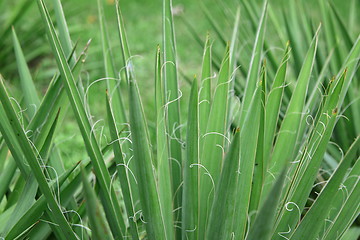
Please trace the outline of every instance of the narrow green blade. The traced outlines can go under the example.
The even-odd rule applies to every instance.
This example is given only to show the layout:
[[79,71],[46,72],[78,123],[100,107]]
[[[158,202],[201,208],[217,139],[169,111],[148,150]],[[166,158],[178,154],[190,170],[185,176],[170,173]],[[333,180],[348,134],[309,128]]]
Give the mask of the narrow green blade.
[[104,15],[103,6],[103,1],[97,0],[98,7],[98,11],[100,23],[101,41],[102,50],[105,73],[105,77],[109,79],[107,79],[107,85],[109,93],[112,95],[111,107],[114,114],[115,119],[118,124],[122,124],[127,122],[124,107],[122,96],[120,89],[120,84],[116,81],[120,81],[116,75],[114,67],[112,52],[110,46],[108,38],[108,32],[106,26],[106,20]]
[[42,170],[41,166],[33,149],[22,127],[12,106],[8,95],[5,88],[2,76],[0,74],[0,98],[4,109],[13,129],[18,137],[18,142],[23,152],[27,153],[25,156],[28,163],[32,171],[35,176],[38,183],[41,191],[44,195],[52,211],[53,216],[59,226],[62,230],[65,235],[70,239],[77,239],[77,238],[63,214],[61,209],[57,202],[49,185]]
[[[182,156],[181,137],[179,125],[181,124],[180,119],[180,108],[179,93],[178,80],[177,65],[176,48],[174,27],[173,23],[172,4],[172,0],[163,0],[163,37],[164,59],[163,76],[165,95],[165,100],[167,107],[167,125],[170,136],[170,152],[169,156],[172,161],[171,163],[172,181],[172,189],[174,197],[174,208],[176,209],[182,206],[181,202],[182,198],[182,191],[181,187],[182,177],[181,170],[182,172]],[[176,221],[181,221],[181,216],[180,212],[177,212],[175,217]]]
[[85,196],[87,212],[87,215],[89,219],[91,230],[91,237],[94,239],[112,239],[111,233],[108,225],[105,218],[103,210],[99,202],[98,201],[95,193],[89,182],[87,175],[82,167],[81,171],[83,187],[84,187]]
[[266,103],[265,116],[265,120],[264,153],[265,169],[267,169],[268,162],[269,162],[276,130],[277,124],[279,117],[280,108],[286,81],[286,77],[287,67],[290,56],[290,47],[288,42],[283,57],[276,74],[271,88],[267,96]]
[[[299,163],[293,163],[296,167],[296,171],[293,176],[290,189],[286,197],[279,222],[276,229],[275,233],[286,232],[289,227],[293,230],[288,233],[292,234],[296,225],[299,220],[298,218],[304,208],[319,169],[333,130],[335,125],[339,106],[339,94],[342,90],[344,79],[346,74],[344,73],[330,88],[329,96],[326,99],[318,122],[313,130],[307,147],[303,150],[303,156]],[[282,239],[281,235],[276,234],[276,237],[274,234],[274,239]],[[294,207],[299,211],[288,211]]]
[[55,32],[54,28],[43,0],[38,0],[38,4],[41,15],[46,26],[46,30],[48,35],[50,44],[53,50],[61,75],[62,75],[69,100],[73,109],[73,112],[77,121],[89,156],[92,161],[95,173],[101,189],[101,198],[114,238],[118,239],[122,239],[125,226],[121,215],[115,213],[121,211],[113,188],[110,187],[111,181],[110,175],[105,166],[104,160],[95,137],[91,130],[92,128],[89,121],[82,101],[78,89],[75,84],[74,78],[72,74],[69,66],[67,63],[58,38]]
[[168,219],[164,219],[161,212],[160,202],[153,169],[151,151],[149,145],[147,129],[145,118],[138,88],[134,79],[130,79],[129,84],[129,100],[132,104],[130,111],[130,125],[132,142],[134,157],[133,161],[135,162],[136,168],[136,173],[135,175],[138,183],[139,193],[144,219],[147,222],[146,227],[147,234],[149,239],[165,239],[172,237],[167,235],[166,226],[164,221],[168,221]]
[[[43,214],[46,209],[47,203],[45,198],[43,194],[23,215],[19,220],[19,221],[13,224],[13,228],[7,233],[6,238],[13,239],[21,235],[25,231],[35,225]],[[75,178],[66,186],[61,188],[60,198],[62,201],[64,203],[73,197],[74,193],[78,188],[81,180],[79,172]],[[62,186],[71,173],[75,170],[78,165],[78,163],[61,175],[59,177],[58,182],[52,182],[52,187],[57,186],[57,185]]]
[[241,127],[244,121],[254,93],[256,88],[256,85],[258,81],[261,61],[263,44],[264,40],[265,30],[265,24],[267,12],[267,8],[268,4],[265,0],[264,4],[261,17],[259,23],[255,41],[251,58],[250,62],[250,66],[246,81],[246,84],[242,101],[241,113],[240,118],[240,125]]
[[182,228],[182,239],[196,240],[197,235],[198,206],[198,194],[199,190],[198,185],[198,175],[199,169],[197,165],[199,164],[199,104],[198,95],[197,80],[195,77],[191,90],[188,111],[187,133],[186,144],[186,158],[184,164],[183,177],[184,181],[183,185]]
[[269,165],[268,170],[271,174],[267,174],[265,181],[264,198],[272,186],[273,181],[277,178],[281,171],[292,159],[295,147],[299,125],[302,118],[306,95],[309,82],[314,63],[318,39],[318,32],[317,32],[311,44],[297,80],[297,84],[290,101],[283,121],[279,130]]
[[327,214],[331,209],[333,205],[332,200],[333,200],[332,196],[335,196],[341,187],[340,188],[341,183],[357,152],[360,147],[360,136],[354,142],[340,164],[316,199],[310,209],[297,227],[292,236],[291,239],[314,239],[317,235],[325,221]]
[[123,153],[119,138],[119,133],[115,123],[115,118],[111,108],[110,97],[107,95],[107,99],[106,103],[107,109],[107,114],[109,125],[110,134],[111,138],[116,162],[117,166],[118,175],[121,187],[122,194],[124,199],[127,215],[129,218],[130,232],[131,232],[133,239],[139,239],[138,228],[135,220],[130,218],[130,217],[135,215],[134,201],[133,201],[131,189],[129,182],[129,171],[125,161],[124,162]]
[[[360,207],[359,201],[360,189],[359,178],[357,178],[356,181],[354,188],[350,191],[349,190],[349,194],[347,198],[335,219],[331,222],[333,223],[323,239],[326,240],[336,239],[342,236],[347,229],[348,229],[358,216],[359,215]],[[359,174],[359,166],[360,164],[357,164],[358,171],[357,171]]]
[[[256,212],[258,209],[262,192],[264,178],[266,171],[264,161],[264,142],[265,122],[266,90],[267,73],[266,72],[266,61],[264,61],[261,71],[261,82],[260,80],[261,88],[261,97],[260,112],[259,129],[257,145],[256,152],[255,164],[254,165],[252,185],[250,201],[249,209],[249,213]],[[256,218],[256,214],[252,214],[250,221],[252,225],[252,220]]]
[[[32,205],[35,200],[36,194],[38,190],[38,184],[34,175],[31,173],[26,180],[26,185],[19,198],[13,213],[12,214],[12,221],[9,221],[5,228],[5,232],[6,232],[13,227],[13,223],[14,225]],[[49,154],[53,140],[53,138],[58,120],[59,113],[57,115],[46,138],[45,144],[39,147],[41,148],[39,152],[39,156],[41,163],[46,165]],[[45,168],[45,173],[49,178],[49,171]],[[34,145],[36,146],[36,142]]]
[[255,240],[259,239],[266,240],[271,240],[271,232],[273,224],[274,224],[277,210],[285,177],[286,170],[283,170],[281,174],[277,180],[268,196],[256,217],[254,222],[246,239],[249,240]]
[[164,100],[164,89],[162,79],[161,69],[162,65],[160,47],[158,46],[156,54],[155,75],[155,96],[156,114],[157,112],[156,121],[156,133],[157,155],[157,165],[159,197],[160,205],[163,216],[168,239],[174,239],[174,229],[173,202],[173,194],[171,180],[171,176],[170,167],[171,161],[169,157],[169,144],[166,129],[166,119],[167,121],[166,106]]
[[211,107],[211,91],[212,71],[211,67],[212,63],[211,48],[210,38],[209,33],[206,38],[205,46],[204,49],[202,66],[201,79],[201,86],[199,96],[199,122],[203,124],[199,124],[200,130],[200,136],[201,136],[206,133],[206,129],[209,115]]
[[254,94],[240,133],[240,163],[237,171],[238,175],[238,179],[236,200],[234,210],[233,230],[235,238],[243,239],[246,234],[249,214],[250,202],[256,157],[256,152],[258,140],[260,124],[261,108],[262,108],[261,103],[262,95],[261,97],[262,86],[260,82]]
[[40,105],[40,101],[35,87],[28,67],[23,53],[19,42],[14,28],[12,29],[13,37],[13,42],[14,46],[18,69],[20,75],[21,85],[24,95],[25,105],[28,111],[27,112],[29,116],[30,120],[33,117],[36,111],[38,106]]
[[230,145],[229,150],[224,160],[224,164],[221,173],[218,185],[217,186],[215,192],[214,202],[212,206],[209,218],[209,222],[207,228],[206,239],[230,239],[232,235],[232,224],[236,199],[236,195],[238,184],[237,180],[239,175],[235,169],[239,169],[240,151],[240,134],[241,133],[237,132],[234,137]]
[[203,239],[204,236],[210,209],[212,204],[216,183],[220,174],[219,170],[222,164],[223,158],[223,151],[222,147],[224,146],[226,137],[226,129],[228,105],[229,79],[230,81],[229,65],[230,61],[229,56],[229,47],[227,47],[223,60],[218,79],[213,99],[206,132],[206,133],[200,137],[203,138],[203,146],[200,161],[200,183],[199,218],[198,229],[199,239]]

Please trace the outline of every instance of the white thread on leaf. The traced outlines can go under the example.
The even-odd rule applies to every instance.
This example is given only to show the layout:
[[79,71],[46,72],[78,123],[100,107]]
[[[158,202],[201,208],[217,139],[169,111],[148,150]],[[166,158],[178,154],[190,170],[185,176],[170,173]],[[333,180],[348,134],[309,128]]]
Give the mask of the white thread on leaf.
[[288,224],[288,229],[289,227],[288,231],[284,232],[278,232],[278,235],[283,238],[287,240],[288,240],[290,239],[285,236],[283,235],[285,234],[289,234],[291,232],[291,228]]
[[205,133],[202,137],[203,138],[208,135],[215,134],[215,135],[219,135],[223,137],[225,139],[230,143],[231,143],[230,139],[228,137],[221,133],[215,132],[207,132],[209,133]]

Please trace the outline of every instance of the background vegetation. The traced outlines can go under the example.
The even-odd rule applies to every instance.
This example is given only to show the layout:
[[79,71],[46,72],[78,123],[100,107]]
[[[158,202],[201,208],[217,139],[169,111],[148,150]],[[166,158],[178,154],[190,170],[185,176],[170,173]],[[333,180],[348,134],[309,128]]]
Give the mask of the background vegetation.
[[120,1],[119,7],[115,1],[46,1],[17,0],[12,2],[0,1],[1,14],[0,43],[1,102],[0,147],[0,236],[6,239],[89,239],[233,239],[356,239],[359,235],[359,136],[360,129],[359,84],[360,30],[359,1],[268,1],[186,1]]

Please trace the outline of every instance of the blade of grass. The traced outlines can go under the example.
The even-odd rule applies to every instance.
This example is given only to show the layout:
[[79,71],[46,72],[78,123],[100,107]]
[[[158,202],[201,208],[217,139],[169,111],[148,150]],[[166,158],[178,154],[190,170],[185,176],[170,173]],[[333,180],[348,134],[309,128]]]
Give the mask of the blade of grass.
[[[126,83],[128,83],[130,78],[135,76],[134,72],[132,60],[129,47],[123,19],[120,6],[118,1],[115,2],[117,21],[117,25],[119,37],[120,44],[122,52],[122,56],[125,70],[125,75]],[[139,191],[138,186],[134,178],[129,178],[130,183],[132,195],[134,202],[138,202],[140,198],[139,195]],[[136,169],[136,165],[134,161],[130,161],[131,159],[131,154],[127,154],[124,159],[125,162],[130,162],[129,169]],[[124,152],[130,152],[132,147],[128,141],[124,141],[123,148]],[[140,210],[141,208],[140,206],[135,208],[136,211]]]
[[124,107],[122,96],[120,89],[120,85],[113,80],[120,81],[117,76],[115,72],[112,53],[109,42],[108,37],[108,33],[105,22],[106,21],[103,10],[103,1],[97,0],[98,8],[98,13],[100,22],[101,42],[104,66],[105,72],[105,77],[109,79],[107,79],[107,84],[108,90],[112,97],[111,105],[114,115],[116,122],[123,124],[127,122]]
[[[122,194],[124,199],[127,215],[128,217],[135,216],[135,212],[134,203],[132,196],[131,187],[129,183],[128,176],[129,176],[128,169],[123,157],[123,152],[121,148],[121,145],[119,141],[119,133],[115,123],[115,118],[112,111],[111,106],[110,99],[107,94],[107,101],[106,101],[108,121],[109,123],[110,134],[113,144],[112,142],[116,162],[117,166],[118,175],[121,187]],[[138,228],[135,219],[130,219],[129,221],[130,229],[133,239],[139,239]]]
[[[169,156],[172,161],[171,162],[172,189],[174,198],[174,209],[181,207],[182,193],[181,185],[182,179],[182,156],[181,137],[179,125],[181,124],[180,119],[180,103],[179,98],[178,77],[177,62],[176,49],[175,36],[172,11],[172,0],[163,0],[163,43],[164,55],[163,59],[164,63],[163,70],[163,76],[165,95],[165,100],[167,107],[167,122],[168,132],[171,136],[170,141],[170,152]],[[175,220],[181,222],[181,213],[176,211]],[[178,229],[177,236],[182,232]]]
[[[351,225],[358,216],[360,209],[359,201],[358,197],[360,193],[359,177],[352,177],[353,184],[353,188],[348,188],[348,192],[347,196],[340,209],[338,209],[336,216],[332,221],[331,226],[327,230],[323,239],[325,240],[336,239],[342,236],[344,233]],[[349,176],[359,176],[360,170],[360,162],[358,156],[356,163],[350,172]],[[349,178],[345,181],[349,181]]]
[[167,236],[168,230],[166,227],[165,221],[169,222],[172,219],[165,219],[162,210],[159,200],[159,195],[153,170],[153,162],[149,144],[149,136],[144,114],[142,103],[140,97],[139,90],[135,79],[134,68],[131,59],[125,30],[120,9],[117,1],[117,6],[118,28],[121,48],[126,70],[126,79],[128,84],[129,100],[132,104],[129,112],[130,118],[130,123],[131,137],[133,142],[132,146],[134,154],[134,158],[135,176],[137,180],[140,202],[142,207],[141,211],[144,218],[147,223],[145,227],[149,239],[166,239],[167,237],[171,238],[173,236]]
[[349,32],[348,29],[353,29],[351,28],[347,28],[340,15],[338,12],[338,11],[334,5],[334,3],[330,1],[328,1],[329,4],[331,9],[334,14],[335,19],[338,25],[339,30],[344,38],[346,44],[349,50],[353,45],[354,44]]
[[203,139],[203,148],[201,154],[200,163],[199,167],[201,167],[199,174],[200,180],[199,187],[200,191],[199,208],[198,238],[203,240],[208,219],[209,213],[212,203],[215,189],[214,188],[219,176],[219,170],[222,164],[223,152],[222,148],[225,143],[226,126],[227,120],[229,84],[230,76],[229,70],[230,66],[229,51],[229,46],[228,46],[225,53],[221,67],[215,92],[213,98],[209,117],[207,127],[206,134],[201,136]]
[[204,123],[199,125],[200,129],[200,136],[201,136],[206,133],[207,121],[210,113],[211,105],[211,88],[212,72],[211,65],[212,67],[211,61],[212,61],[210,37],[208,32],[206,39],[203,56],[202,68],[201,75],[201,86],[199,96],[199,104],[200,102],[199,111],[199,122]]
[[272,189],[256,217],[254,223],[253,223],[248,235],[246,238],[248,240],[255,240],[259,239],[266,240],[271,240],[271,232],[273,224],[275,221],[276,213],[280,198],[286,171],[287,170],[283,170]]
[[195,78],[192,85],[188,110],[187,132],[186,145],[186,156],[184,164],[183,177],[184,181],[183,185],[182,228],[182,240],[188,239],[189,240],[197,239],[197,231],[196,233],[198,214],[198,166],[199,162],[199,100],[197,84],[197,79]]
[[311,207],[295,230],[290,239],[305,239],[303,238],[311,239],[316,238],[326,218],[327,214],[331,209],[333,204],[332,201],[333,200],[332,196],[336,195],[340,188],[341,183],[357,152],[360,147],[360,136],[354,142],[340,164],[338,166],[336,170],[332,175],[328,182],[322,190]]
[[286,77],[287,67],[290,56],[290,52],[291,50],[288,42],[285,49],[283,57],[276,74],[271,88],[267,96],[266,102],[265,117],[264,155],[264,169],[267,169],[268,164],[270,160],[270,157],[275,136],[275,133],[279,116],[281,103],[284,91],[284,87]]
[[14,160],[10,158],[8,162],[5,167],[1,170],[2,174],[0,176],[0,182],[3,184],[0,184],[0,202],[3,199],[11,184],[10,184],[12,180],[17,169],[17,164]]
[[121,211],[113,188],[110,187],[111,181],[110,175],[106,168],[103,157],[100,150],[94,134],[92,133],[90,124],[82,101],[69,66],[67,63],[58,38],[55,32],[54,28],[43,0],[38,0],[38,4],[41,15],[46,26],[46,30],[48,35],[50,44],[53,50],[60,72],[62,75],[69,100],[73,109],[73,112],[77,121],[89,156],[92,161],[95,173],[101,189],[101,198],[105,212],[115,239],[122,239],[125,229],[125,225],[123,221],[122,216],[116,213]]
[[[46,209],[47,205],[46,199],[43,194],[26,212],[24,212],[22,217],[15,223],[13,223],[13,226],[6,235],[6,239],[14,239],[19,236],[25,231],[35,225],[43,214]],[[60,199],[62,199],[64,205],[69,198],[70,200],[78,188],[81,180],[79,174],[65,187],[62,186],[68,178],[73,171],[75,170],[79,163],[70,168],[66,172],[59,176],[58,182],[54,181],[51,187],[54,188],[58,184],[62,187],[60,195]]]
[[345,70],[343,69],[348,69],[348,73],[344,83],[344,87],[341,92],[340,97],[339,105],[341,106],[344,100],[349,88],[355,73],[357,71],[358,67],[358,60],[360,57],[360,34],[359,34],[357,39],[347,57],[341,69],[338,74],[339,76]]
[[[303,157],[298,164],[294,163],[298,166],[294,175],[290,174],[293,178],[289,192],[286,196],[280,219],[275,232],[274,239],[280,239],[283,237],[276,233],[285,232],[290,228],[292,234],[297,223],[299,221],[298,216],[305,206],[307,200],[310,193],[322,160],[331,136],[337,118],[339,105],[338,106],[339,94],[342,89],[344,80],[346,74],[344,73],[333,86],[330,87],[329,97],[326,98],[324,106],[319,119],[315,127],[312,132],[307,148],[303,150]],[[299,211],[290,211],[293,205]]]
[[237,189],[237,184],[238,174],[235,169],[239,169],[240,147],[240,134],[241,133],[237,132],[234,137],[230,145],[229,150],[224,160],[224,163],[216,190],[213,204],[210,212],[209,221],[207,228],[206,239],[228,239],[231,237],[233,216],[234,215],[235,201]]
[[77,238],[63,214],[62,211],[51,190],[42,171],[41,167],[31,145],[27,138],[25,133],[19,122],[12,106],[9,100],[9,96],[6,92],[2,76],[0,76],[0,91],[1,101],[12,128],[14,129],[18,138],[18,142],[22,150],[27,153],[25,156],[28,163],[32,171],[35,176],[38,183],[41,191],[44,195],[52,211],[53,216],[59,226],[62,230],[65,235],[70,239],[77,239]]
[[100,204],[97,199],[97,197],[93,189],[90,184],[87,175],[82,167],[81,171],[83,187],[85,194],[87,212],[87,216],[88,216],[91,228],[91,237],[94,239],[112,239],[111,233],[108,225],[105,218],[103,210]]
[[[32,205],[35,200],[36,195],[38,188],[38,184],[34,175],[31,173],[26,180],[26,185],[19,198],[13,213],[12,214],[12,221],[9,221],[5,228],[5,232],[12,228],[14,223],[16,223],[23,215],[23,213],[27,211]],[[48,134],[47,135],[45,143],[40,147],[39,156],[38,156],[43,164],[47,164],[48,157],[57,123],[59,114],[59,111],[54,121]],[[48,171],[46,169],[44,174],[49,175]],[[52,166],[48,168],[53,169]],[[34,145],[36,146],[36,142]]]
[[27,111],[30,119],[34,116],[35,112],[40,104],[40,101],[35,87],[28,67],[23,53],[19,42],[14,28],[12,28],[13,40],[14,47],[17,63],[18,69],[20,76],[22,90],[24,94],[24,97],[25,105],[28,111]]
[[330,14],[327,2],[323,1],[320,1],[320,8],[322,16],[323,22],[324,20],[324,30],[326,42],[326,46],[329,50],[334,49],[334,57],[330,63],[330,68],[332,72],[336,72],[341,66],[341,62],[343,62],[343,57],[340,50],[340,46],[339,43],[336,38],[337,33],[335,32],[333,18]]
[[[63,87],[63,82],[60,75],[56,75],[51,82],[49,87],[45,95],[42,100],[38,110],[32,119],[26,129],[33,132],[32,140],[35,141],[35,138],[39,143],[39,144],[45,140],[46,134],[42,134],[43,131],[48,132],[48,127],[52,126],[47,122],[53,122],[57,113],[58,109],[63,109],[61,114],[65,115],[66,110],[68,107],[69,103],[66,97],[66,93]],[[85,61],[86,53],[89,45],[87,45],[72,69],[74,76],[77,76],[80,72],[81,68],[81,64]],[[59,122],[62,122],[62,117],[60,114],[59,118]],[[71,53],[68,58],[68,63],[72,55]],[[75,45],[73,51],[75,51]]]
[[249,215],[250,200],[252,188],[252,184],[254,173],[256,154],[257,145],[259,134],[261,110],[262,88],[262,83],[260,82],[255,91],[249,107],[241,130],[240,141],[240,163],[237,171],[238,175],[237,193],[234,212],[233,229],[235,238],[242,239],[246,236],[246,233]]
[[138,88],[134,79],[130,79],[129,84],[129,100],[132,104],[130,111],[130,126],[133,145],[134,161],[136,164],[136,173],[135,175],[138,183],[139,193],[144,219],[147,222],[146,227],[147,234],[149,239],[167,239],[167,237],[171,238],[171,236],[167,236],[166,226],[165,221],[171,221],[171,219],[164,219],[162,215],[158,192],[156,185],[155,176],[154,176],[151,153],[149,145],[147,129],[142,105]]
[[[260,83],[261,85],[261,97],[260,112],[259,129],[257,145],[255,161],[254,168],[253,172],[254,172],[253,176],[250,203],[248,213],[254,213],[258,210],[262,189],[264,178],[266,172],[264,166],[265,168],[264,159],[264,131],[265,125],[264,127],[265,118],[266,92],[266,83],[267,79],[266,66],[266,61],[264,60],[261,71]],[[250,223],[252,223],[256,216],[256,213],[251,215]]]
[[252,53],[249,70],[246,81],[246,85],[245,87],[240,116],[240,125],[241,127],[246,117],[246,113],[250,105],[251,100],[255,91],[259,73],[261,61],[262,51],[264,41],[265,29],[265,25],[267,9],[268,2],[265,0],[264,4],[261,17],[259,23],[256,35],[254,46]]
[[297,84],[290,101],[284,118],[277,136],[277,138],[271,158],[268,169],[272,174],[267,174],[264,187],[264,198],[272,186],[273,181],[277,178],[281,171],[292,159],[296,142],[297,134],[300,123],[305,102],[305,98],[307,93],[307,88],[309,83],[312,70],[314,63],[316,51],[317,50],[318,34],[320,28],[318,28],[310,47],[297,80]]
[[[242,1],[242,5],[244,6],[245,12],[247,12],[249,15],[249,19],[251,23],[252,27],[252,31],[253,29],[254,33],[259,25],[258,22],[259,16],[255,16],[255,15],[253,11],[259,7],[256,5],[252,3],[254,2]],[[266,54],[269,64],[271,76],[272,76],[273,72],[275,72],[278,67],[276,64],[275,57],[269,46],[268,40],[264,38],[263,43],[264,51]],[[268,12],[266,14],[270,13],[269,12],[269,6],[266,11]]]
[[[59,40],[63,48],[64,53],[67,57],[72,51],[73,47],[72,42],[70,37],[70,33],[68,27],[65,17],[61,2],[60,0],[52,0],[54,6],[54,10],[57,24],[57,28],[59,31]],[[72,66],[75,64],[76,55],[74,54],[73,54],[70,60],[69,65]]]
[[[17,140],[15,131],[14,130],[11,126],[10,122],[8,119],[4,109],[2,105],[0,105],[0,119],[1,117],[0,126],[0,131],[17,165],[17,166],[25,179],[28,176],[30,171],[31,171],[29,166],[24,162],[26,162],[25,157],[19,144]],[[2,77],[0,73],[1,82],[3,78]]]
[[352,227],[348,229],[341,238],[341,240],[357,240],[360,236],[360,227]]
[[174,219],[173,212],[173,194],[171,182],[171,177],[170,166],[171,162],[169,156],[169,144],[168,139],[166,133],[166,123],[167,119],[166,110],[166,106],[164,100],[164,88],[162,80],[161,67],[162,67],[160,47],[158,46],[156,54],[155,75],[155,97],[156,113],[157,113],[156,120],[156,133],[157,155],[157,165],[159,197],[160,204],[161,210],[165,219],[168,221],[165,221],[167,234],[168,239],[174,239],[174,230],[173,223]]

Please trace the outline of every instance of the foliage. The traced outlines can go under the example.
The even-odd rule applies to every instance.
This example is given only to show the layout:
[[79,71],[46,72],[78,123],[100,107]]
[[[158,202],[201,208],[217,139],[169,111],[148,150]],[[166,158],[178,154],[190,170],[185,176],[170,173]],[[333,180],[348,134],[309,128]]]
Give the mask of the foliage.
[[[208,24],[221,43],[215,45],[209,33],[204,42],[186,18],[182,20],[203,50],[202,63],[198,64],[201,74],[190,79],[179,70],[173,14],[172,0],[163,0],[162,27],[162,44],[156,47],[153,82],[155,97],[151,100],[143,98],[138,86],[137,69],[141,68],[133,59],[119,2],[115,3],[117,39],[121,48],[122,62],[111,46],[110,35],[102,0],[97,1],[102,66],[104,70],[104,77],[84,85],[81,73],[86,61],[90,40],[81,52],[79,44],[73,44],[60,0],[52,0],[56,29],[45,0],[36,0],[42,23],[57,66],[57,72],[53,77],[44,96],[40,97],[15,30],[10,25],[22,18],[20,13],[30,1],[23,1],[6,29],[0,32],[3,36],[11,34],[23,98],[15,99],[4,77],[0,74],[0,183],[0,236],[5,239],[274,239],[356,239],[360,233],[357,219],[359,212],[360,131],[359,82],[360,34],[353,38],[353,30],[344,23],[345,19],[331,1],[321,1],[319,5],[322,21],[318,26],[297,11],[308,5],[301,1],[289,1],[290,13],[273,8],[266,0],[261,9],[252,1],[240,0],[239,10],[223,3],[224,15],[219,19],[203,4],[202,9]],[[71,112],[79,129],[88,158],[68,161],[61,153],[61,147],[54,143]],[[92,106],[89,102],[89,87],[101,81],[106,81],[106,89],[96,88],[105,101],[104,108],[106,115],[97,121],[92,114]],[[281,42],[285,43],[281,55],[271,47],[274,41],[268,37],[269,30],[276,32]],[[233,23],[230,36],[219,26],[227,21]],[[252,40],[251,48],[243,46],[242,36],[247,34]],[[145,115],[150,111],[155,111],[155,121]],[[185,77],[191,87],[179,83]],[[241,24],[242,18],[246,18],[248,25]],[[184,108],[184,97],[189,99]]]

